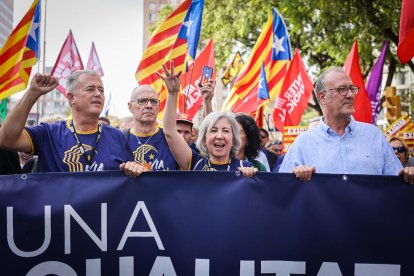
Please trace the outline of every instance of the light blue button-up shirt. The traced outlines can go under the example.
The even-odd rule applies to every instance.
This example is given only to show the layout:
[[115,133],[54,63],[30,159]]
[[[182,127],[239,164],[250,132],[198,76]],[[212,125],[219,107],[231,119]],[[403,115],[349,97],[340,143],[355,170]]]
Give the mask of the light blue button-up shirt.
[[316,166],[316,173],[349,174],[386,175],[398,175],[399,171],[403,168],[392,148],[378,128],[370,124],[355,121],[351,115],[351,120],[342,136],[337,135],[321,118],[320,125],[314,129],[306,131],[297,137],[286,155],[280,168],[279,172],[292,172],[294,168],[300,165]]

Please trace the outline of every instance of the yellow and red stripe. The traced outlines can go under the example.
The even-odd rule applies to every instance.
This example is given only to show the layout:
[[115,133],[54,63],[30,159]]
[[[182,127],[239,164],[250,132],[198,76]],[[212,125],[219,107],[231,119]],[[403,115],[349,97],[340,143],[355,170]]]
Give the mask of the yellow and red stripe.
[[[149,84],[156,90],[160,98],[160,110],[164,109],[167,91],[163,84],[162,80],[156,75],[156,72],[162,72],[162,65],[165,64],[169,67],[169,61],[174,61],[175,71],[184,71],[187,52],[187,41],[183,39],[177,39],[182,24],[192,1],[190,0],[186,0],[176,8],[158,28],[153,32],[148,45],[144,52],[143,56],[136,72],[135,76],[139,84]],[[162,117],[162,112],[159,113]]]
[[[258,87],[262,62],[264,63],[267,77],[270,100],[272,100],[279,94],[290,60],[272,60],[273,28],[273,14],[271,11],[269,14],[268,20],[264,26],[262,32],[255,45],[249,58],[241,70],[229,95],[226,99],[223,105],[223,110],[229,110],[254,114],[258,107],[257,99]],[[260,107],[267,105],[270,101],[263,101],[260,105]]]
[[12,32],[0,51],[0,100],[9,96],[26,88],[30,76],[31,68],[37,61],[35,54],[32,50],[26,47],[27,40],[37,4],[38,4],[38,0],[34,0],[30,8],[23,18]]

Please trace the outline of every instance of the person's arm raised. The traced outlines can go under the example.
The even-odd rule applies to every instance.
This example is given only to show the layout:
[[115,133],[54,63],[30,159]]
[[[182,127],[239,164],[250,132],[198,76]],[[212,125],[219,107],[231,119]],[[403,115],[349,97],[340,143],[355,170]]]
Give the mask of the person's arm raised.
[[212,79],[209,79],[207,83],[203,85],[200,86],[200,91],[202,95],[203,99],[203,115],[202,113],[203,119],[207,116],[207,115],[213,111],[212,106],[212,98],[214,94],[214,92],[216,81]]
[[163,128],[166,139],[172,153],[175,159],[178,164],[183,170],[188,170],[192,155],[191,150],[187,143],[181,135],[177,132],[176,119],[176,113],[178,94],[180,87],[180,78],[181,72],[174,74],[174,64],[171,60],[170,65],[171,72],[170,70],[169,72],[165,65],[163,65],[165,76],[158,73],[158,75],[164,82],[168,91],[164,114],[163,119]]
[[58,80],[54,77],[47,75],[37,73],[33,78],[30,83],[29,89],[28,89],[12,111],[8,115],[4,123],[0,129],[0,148],[4,148],[10,150],[22,152],[30,152],[32,149],[31,143],[28,137],[23,132],[27,119],[31,109],[40,96],[53,90],[58,84]]

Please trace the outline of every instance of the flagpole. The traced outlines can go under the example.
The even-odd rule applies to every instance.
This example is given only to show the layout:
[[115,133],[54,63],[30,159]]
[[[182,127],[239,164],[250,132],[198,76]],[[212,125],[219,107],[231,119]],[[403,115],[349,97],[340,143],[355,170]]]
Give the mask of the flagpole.
[[[192,81],[193,73],[195,66],[195,59],[192,64],[193,64],[193,65],[190,76],[189,84],[191,85]],[[189,89],[188,89],[185,96],[184,109],[184,114],[186,111],[186,105],[188,98],[189,93]]]
[[[182,93],[185,93],[185,90],[187,86],[187,81],[186,77],[188,72],[188,59],[185,63],[185,67],[184,82],[184,92]],[[183,104],[184,105],[183,108],[184,111],[183,111],[185,114],[186,106],[186,100],[187,100],[185,96],[185,100]],[[187,91],[189,89],[188,87]],[[191,86],[191,83],[190,84]],[[179,103],[178,104],[179,106]]]
[[[41,55],[43,59],[42,70],[40,71],[40,62],[41,58],[39,56],[38,67],[38,72],[44,73],[47,71],[45,70],[46,64],[46,19],[47,11],[46,13],[47,7],[47,0],[44,0],[44,15],[43,34],[43,51],[40,51]],[[43,96],[41,96],[38,100],[36,104],[36,111],[39,119],[42,111],[41,109],[43,100]],[[39,34],[39,38],[40,40],[40,36]],[[40,32],[40,27],[39,30]]]
[[43,0],[45,1],[44,16],[44,26],[43,31],[44,29],[43,40],[43,69],[42,73],[45,73],[46,71],[46,24],[47,6],[47,0]]

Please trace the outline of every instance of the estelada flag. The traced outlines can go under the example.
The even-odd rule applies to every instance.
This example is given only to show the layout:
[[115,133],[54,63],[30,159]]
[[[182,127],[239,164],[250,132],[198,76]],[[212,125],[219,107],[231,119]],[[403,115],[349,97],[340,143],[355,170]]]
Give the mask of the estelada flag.
[[237,77],[234,81],[234,85],[231,91],[223,103],[222,110],[230,110],[234,112],[242,112],[252,114],[258,109],[257,97],[257,88],[259,80],[262,63],[264,63],[267,77],[270,100],[273,100],[280,91],[286,73],[292,56],[291,51],[290,40],[286,25],[281,14],[274,8],[273,8],[251,53],[249,57]]
[[83,70],[84,68],[80,55],[73,36],[71,30],[68,36],[65,41],[61,50],[54,66],[51,72],[51,75],[57,77],[59,84],[56,89],[60,91],[64,95],[66,96],[66,81],[71,73],[79,70]]
[[202,20],[202,16],[204,4],[204,0],[185,0],[154,30],[147,46],[143,54],[135,75],[136,79],[140,85],[147,84],[151,85],[158,93],[160,101],[160,111],[158,118],[162,118],[167,96],[167,90],[163,82],[156,73],[164,73],[162,66],[164,63],[168,69],[172,60],[174,63],[174,68],[175,72],[184,72],[185,68],[186,60],[195,58],[198,44]]
[[257,125],[260,129],[264,127],[264,110],[266,101],[270,99],[267,80],[264,63],[262,63],[258,87],[258,99],[257,97],[258,107],[255,116],[255,120]]
[[414,0],[403,0],[401,10],[400,23],[399,40],[397,54],[402,64],[406,63],[411,60],[414,56]]
[[353,115],[356,121],[364,122],[368,123],[372,123],[372,109],[370,99],[366,90],[364,82],[359,63],[358,46],[357,40],[356,39],[344,65],[344,69],[352,81],[354,85],[359,87],[359,91],[354,100],[354,107],[355,111]]
[[284,80],[281,91],[276,98],[275,108],[273,114],[274,123],[279,131],[283,131],[284,126],[295,126],[299,124],[301,120],[303,112],[304,112],[308,105],[309,99],[313,90],[313,85],[308,75],[297,48]]
[[211,39],[203,51],[195,60],[189,67],[186,73],[181,75],[180,80],[183,87],[182,92],[179,97],[179,105],[178,107],[180,112],[188,114],[194,118],[202,103],[203,98],[199,89],[199,84],[201,80],[202,70],[203,66],[208,66],[213,68],[213,73],[211,78],[215,80],[216,74],[215,61],[214,50],[214,46],[213,39]]
[[0,50],[0,100],[6,98],[15,93],[24,90],[27,86],[31,72],[32,66],[36,64],[40,54],[39,40],[40,22],[40,10],[41,8],[40,1],[34,0],[30,8],[9,36]]

